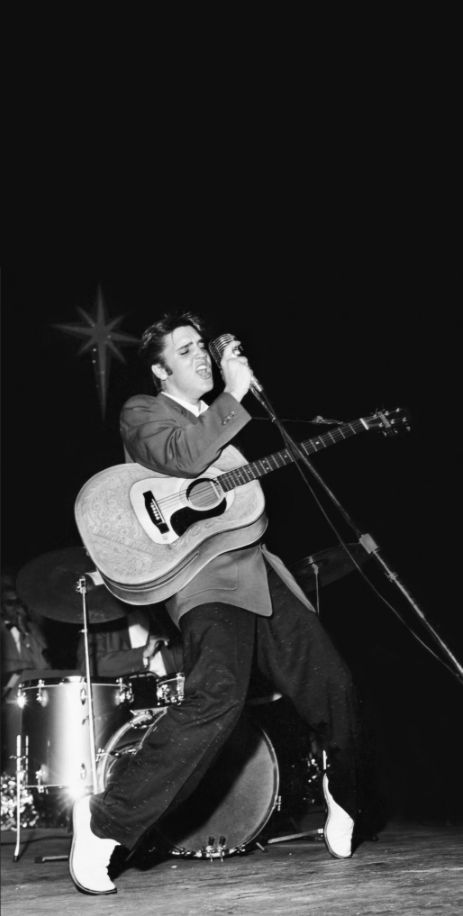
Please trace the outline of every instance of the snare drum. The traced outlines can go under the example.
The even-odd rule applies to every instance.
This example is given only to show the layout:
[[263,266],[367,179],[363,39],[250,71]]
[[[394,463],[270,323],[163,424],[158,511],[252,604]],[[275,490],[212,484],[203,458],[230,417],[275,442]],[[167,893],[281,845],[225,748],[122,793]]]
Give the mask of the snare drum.
[[[42,790],[46,788],[57,787],[78,791],[93,787],[88,694],[87,683],[81,675],[61,677],[47,677],[23,682],[18,686],[17,701],[21,711],[21,729],[22,753],[25,759],[25,786]],[[92,694],[96,755],[102,749],[115,729],[128,720],[130,714],[123,701],[120,686],[116,680],[93,678],[92,683]]]
[[[198,858],[218,858],[244,852],[263,830],[274,810],[278,800],[279,782],[279,770],[275,750],[266,732],[253,722],[242,719],[216,760],[192,795],[158,825],[168,854]],[[98,779],[100,790],[104,790],[117,774],[138,751],[147,735],[166,711],[161,709],[141,712],[117,731],[106,746],[99,762]]]
[[173,705],[177,705],[183,702],[184,696],[184,686],[185,678],[182,672],[177,672],[163,677],[159,677],[152,673],[147,672],[123,677],[118,679],[121,693],[122,701],[133,710],[148,709]]

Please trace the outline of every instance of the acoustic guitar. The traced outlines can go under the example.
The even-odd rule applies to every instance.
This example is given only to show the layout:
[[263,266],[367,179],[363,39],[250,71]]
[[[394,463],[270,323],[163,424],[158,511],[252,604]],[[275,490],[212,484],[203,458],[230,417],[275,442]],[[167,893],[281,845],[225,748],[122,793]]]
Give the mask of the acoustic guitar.
[[[226,446],[217,462],[195,480],[165,476],[136,463],[118,464],[97,473],[84,484],[75,501],[75,519],[81,538],[108,590],[116,597],[130,604],[141,605],[163,601],[183,587],[211,560],[222,553],[252,544],[259,540],[267,526],[264,495],[258,479],[295,461],[293,453],[286,448],[249,464],[234,446]],[[307,457],[362,432],[378,430],[387,435],[396,433],[410,424],[406,412],[400,408],[381,410],[371,415],[336,427],[324,434],[298,444]]]

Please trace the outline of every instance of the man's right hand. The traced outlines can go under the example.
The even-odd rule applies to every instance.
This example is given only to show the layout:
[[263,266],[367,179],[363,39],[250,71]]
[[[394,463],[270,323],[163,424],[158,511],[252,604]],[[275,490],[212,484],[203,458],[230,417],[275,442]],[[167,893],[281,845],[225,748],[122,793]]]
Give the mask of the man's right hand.
[[248,391],[249,391],[252,379],[252,372],[250,368],[246,357],[237,353],[240,343],[238,340],[233,340],[228,343],[223,352],[221,363],[221,369],[225,385],[224,390],[232,395],[236,400],[240,402]]

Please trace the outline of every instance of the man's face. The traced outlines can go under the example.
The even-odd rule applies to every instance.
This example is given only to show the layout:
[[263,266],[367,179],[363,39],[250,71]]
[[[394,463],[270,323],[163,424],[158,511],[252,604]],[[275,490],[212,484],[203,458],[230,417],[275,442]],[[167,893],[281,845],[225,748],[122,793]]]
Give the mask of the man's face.
[[25,618],[27,615],[24,607],[20,601],[15,591],[7,589],[4,592],[2,596],[2,615],[5,620],[8,621],[14,625],[18,625],[18,621],[22,618]]
[[158,377],[162,380],[164,390],[168,393],[193,402],[197,401],[207,392],[213,388],[213,378],[211,364],[211,359],[201,336],[196,329],[191,326],[183,326],[175,329],[171,334],[166,337],[163,356],[165,365],[155,364],[153,369]]

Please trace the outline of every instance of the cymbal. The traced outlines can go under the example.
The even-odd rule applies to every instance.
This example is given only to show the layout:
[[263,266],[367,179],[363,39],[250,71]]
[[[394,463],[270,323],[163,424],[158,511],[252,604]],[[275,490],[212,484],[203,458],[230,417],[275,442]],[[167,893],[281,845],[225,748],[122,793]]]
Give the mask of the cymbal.
[[[356,566],[342,546],[329,548],[303,558],[290,565],[290,569],[299,584],[309,591],[316,589],[316,575],[320,585],[327,585],[355,570]],[[351,542],[347,547],[358,565],[362,566],[370,557],[361,544]]]
[[54,551],[35,558],[23,567],[17,576],[16,589],[21,600],[33,610],[48,618],[68,623],[83,623],[82,597],[77,588],[78,579],[86,575],[87,594],[86,601],[89,624],[99,624],[120,618],[129,614],[129,606],[118,600],[102,585],[93,585],[90,575],[97,573],[93,562],[83,547],[78,547]]

